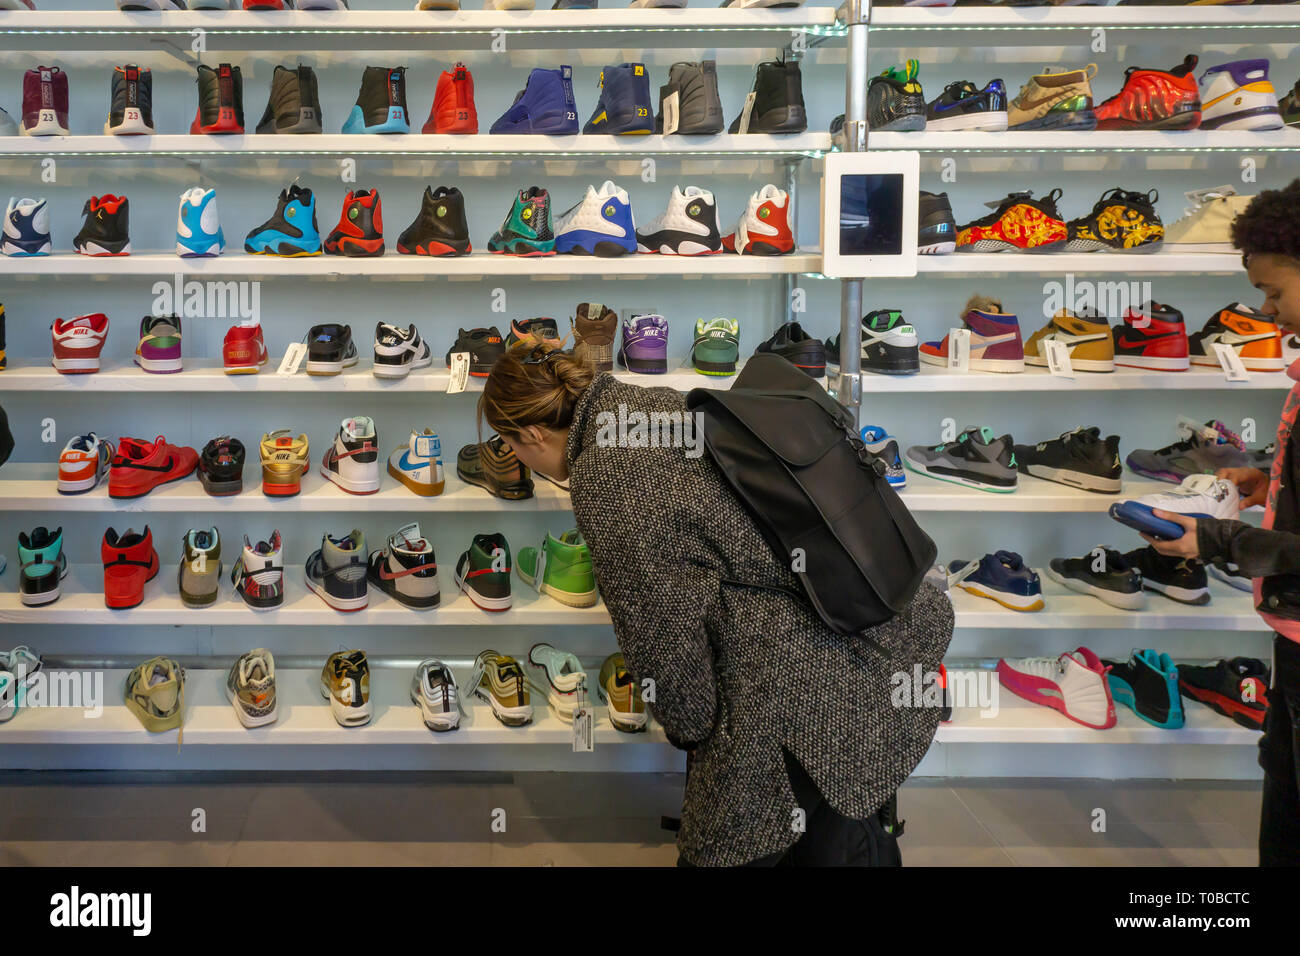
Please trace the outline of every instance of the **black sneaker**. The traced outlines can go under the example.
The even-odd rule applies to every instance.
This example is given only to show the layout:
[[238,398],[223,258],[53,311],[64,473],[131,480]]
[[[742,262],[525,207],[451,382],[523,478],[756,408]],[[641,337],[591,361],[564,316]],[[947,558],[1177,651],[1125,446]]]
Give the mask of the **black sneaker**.
[[930,131],[1005,131],[1008,123],[1006,90],[1002,79],[993,79],[982,90],[966,80],[949,83],[942,94],[927,105],[925,130]]
[[754,354],[769,353],[780,356],[813,378],[821,378],[825,377],[826,361],[825,346],[821,341],[807,334],[797,322],[787,322],[778,328],[772,337],[758,346]]
[[1141,573],[1145,590],[1153,591],[1180,603],[1192,605],[1206,605],[1211,599],[1205,565],[1198,561],[1162,555],[1149,546],[1128,552],[1125,556],[1126,561]]
[[1119,435],[1101,438],[1099,427],[1079,427],[1062,434],[1056,439],[1029,445],[1015,445],[1015,455],[1018,469],[1021,473],[1089,491],[1103,493],[1119,493],[1122,489],[1122,464],[1119,457]]
[[949,254],[954,252],[956,247],[957,228],[947,193],[934,194],[923,190],[919,192],[918,211],[918,254]]
[[1142,576],[1138,570],[1129,565],[1124,555],[1113,549],[1100,547],[1079,558],[1053,558],[1045,570],[1051,579],[1076,592],[1092,596],[1114,607],[1130,610],[1140,610],[1146,606],[1146,599],[1142,587]]
[[559,344],[560,340],[557,321],[553,318],[545,317],[536,317],[519,320],[513,320],[506,338],[505,347],[507,351],[524,340],[549,340]]
[[85,220],[82,228],[74,238],[74,248],[79,254],[95,256],[125,255],[131,252],[128,229],[129,221],[129,204],[126,198],[109,194],[88,199],[83,208]]
[[494,326],[489,328],[459,329],[457,337],[446,356],[446,365],[450,369],[452,353],[467,352],[470,357],[470,375],[476,377],[487,377],[497,359],[504,355],[506,348],[501,334]]
[[377,378],[404,378],[411,370],[429,367],[432,363],[431,351],[412,322],[406,329],[383,321],[377,323],[374,338],[374,361],[372,372]]
[[240,440],[228,436],[211,439],[204,447],[199,458],[198,475],[204,491],[213,496],[237,495],[243,490],[242,474],[246,452]]
[[1238,565],[1230,562],[1225,562],[1221,565],[1217,563],[1208,564],[1207,569],[1209,574],[1221,582],[1237,590],[1253,594],[1253,579],[1242,573]]
[[197,67],[198,106],[190,130],[190,134],[244,134],[244,114],[242,94],[242,75],[239,67],[223,62],[216,70],[203,64]]
[[115,68],[112,79],[110,112],[104,128],[105,135],[127,135],[150,134],[155,132],[152,114],[152,80],[151,71],[147,69],[141,70],[136,64]]
[[316,75],[311,67],[300,64],[296,69],[277,65],[274,70],[267,105],[262,118],[255,129],[258,134],[319,134],[323,132],[322,116]]
[[660,88],[660,103],[656,121],[656,133],[663,133],[664,102],[674,93],[678,96],[677,107],[678,125],[675,133],[683,135],[710,135],[720,133],[725,125],[718,87],[716,61],[706,60],[702,62],[679,62],[671,65],[668,83]]
[[426,186],[420,211],[411,225],[399,235],[396,247],[399,253],[432,256],[456,256],[469,254],[472,250],[467,222],[463,192],[455,187],[440,186],[435,190]]
[[901,69],[892,67],[872,78],[868,86],[867,109],[868,129],[874,131],[914,131],[926,129],[927,108],[922,88],[917,78],[919,70],[919,60],[909,59]]
[[1103,665],[1109,667],[1107,678],[1114,701],[1126,705],[1145,721],[1163,729],[1178,729],[1185,723],[1178,677],[1178,669],[1167,655],[1148,649],[1134,652],[1126,661],[1102,660]]
[[1067,223],[1068,235],[1065,252],[1087,252],[1104,251],[1141,253],[1158,251],[1163,244],[1164,227],[1155,209],[1158,193],[1155,189],[1142,193],[1116,187],[1105,192],[1095,204],[1090,213]]
[[[802,133],[808,128],[802,91],[801,74],[798,61],[765,61],[758,65],[753,90],[755,97],[747,129],[748,133]],[[729,126],[729,133],[738,133],[744,110]]]
[[307,337],[308,353],[306,363],[307,374],[324,376],[340,374],[344,368],[357,365],[358,353],[352,338],[350,326],[336,323],[327,323],[311,327]]
[[1268,691],[1270,684],[1270,668],[1261,660],[1237,656],[1229,660],[1220,660],[1208,666],[1178,665],[1180,691],[1183,695],[1206,705],[1244,727],[1254,730],[1262,730],[1268,706]]
[[410,131],[409,114],[407,107],[405,83],[405,67],[392,68],[367,66],[364,71],[361,87],[355,104],[343,125],[342,132],[346,134],[361,133],[398,133]]
[[[860,371],[881,374],[908,374],[918,372],[920,364],[918,338],[914,327],[907,323],[901,311],[896,309],[877,309],[864,316],[861,323]],[[824,342],[828,365],[839,367],[840,363],[839,334]]]

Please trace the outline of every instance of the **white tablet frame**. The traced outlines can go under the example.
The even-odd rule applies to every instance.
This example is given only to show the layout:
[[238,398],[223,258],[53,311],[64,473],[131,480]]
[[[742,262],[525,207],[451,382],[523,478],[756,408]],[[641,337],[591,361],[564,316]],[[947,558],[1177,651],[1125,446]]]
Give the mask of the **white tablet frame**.
[[[883,151],[879,152],[836,152],[825,155],[822,185],[821,242],[823,257],[822,274],[833,278],[848,279],[882,277],[914,277],[917,273],[917,231],[919,188],[919,151]],[[846,175],[901,175],[903,179],[903,213],[902,234],[904,238],[900,253],[896,255],[843,255],[839,247],[840,231],[839,226],[841,178]]]

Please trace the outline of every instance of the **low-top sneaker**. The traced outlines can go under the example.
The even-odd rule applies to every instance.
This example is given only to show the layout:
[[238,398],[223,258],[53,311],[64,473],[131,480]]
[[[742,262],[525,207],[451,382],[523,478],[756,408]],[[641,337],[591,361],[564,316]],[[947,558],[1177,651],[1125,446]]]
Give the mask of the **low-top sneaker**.
[[1219,581],[1237,590],[1253,594],[1253,581],[1251,577],[1243,573],[1237,564],[1230,562],[1222,562],[1222,564],[1212,563],[1206,566],[1208,573]]
[[1009,99],[1002,79],[992,79],[981,89],[967,79],[949,83],[940,95],[927,104],[924,127],[925,131],[1001,131],[1007,129],[1008,122],[1007,105]]
[[61,494],[77,494],[91,490],[108,476],[110,464],[115,452],[114,443],[105,439],[100,439],[94,432],[71,438],[59,457],[57,489]]
[[106,530],[101,546],[101,558],[104,574],[104,594],[106,607],[114,609],[125,609],[137,606],[143,602],[145,585],[156,577],[160,569],[159,557],[154,547],[150,528],[146,526],[140,534],[129,528],[120,535],[111,527]]
[[1169,655],[1150,649],[1133,651],[1127,660],[1103,660],[1102,664],[1108,669],[1108,681],[1113,700],[1128,707],[1141,719],[1162,729],[1176,729],[1182,727],[1185,721],[1179,688],[1178,670]]
[[184,695],[185,671],[174,659],[155,657],[138,665],[129,673],[124,686],[124,703],[149,733],[156,733],[178,728],[183,735],[185,703]]
[[457,337],[447,352],[445,360],[447,369],[451,367],[451,355],[460,352],[468,353],[470,366],[469,374],[474,377],[487,377],[496,361],[505,353],[504,338],[494,325],[486,328],[459,329]]
[[221,542],[219,533],[215,527],[203,530],[191,529],[184,535],[181,561],[178,570],[178,587],[183,605],[190,608],[206,607],[214,603],[219,595],[219,588],[223,564],[221,558]]
[[256,648],[240,656],[230,670],[226,685],[227,695],[241,724],[248,729],[268,725],[275,722],[277,718],[274,656],[266,648]]
[[1271,684],[1269,666],[1260,660],[1244,657],[1229,658],[1204,666],[1184,664],[1178,666],[1179,687],[1183,695],[1204,704],[1243,727],[1262,731],[1268,707],[1268,691]]
[[396,448],[388,458],[387,472],[418,496],[431,497],[443,493],[445,482],[439,435],[427,428],[420,432],[412,430],[407,443]]
[[1187,477],[1177,488],[1167,492],[1145,495],[1138,499],[1118,502],[1110,506],[1109,513],[1112,518],[1141,532],[1163,540],[1173,540],[1183,536],[1185,530],[1180,524],[1155,516],[1154,510],[1177,513],[1191,518],[1236,519],[1239,512],[1239,495],[1235,485],[1230,481],[1207,474],[1199,474]]
[[533,712],[527,678],[520,664],[512,657],[489,649],[482,652],[477,656],[469,685],[476,696],[490,705],[493,715],[505,726],[522,726],[532,722]]
[[405,378],[412,369],[429,367],[432,363],[431,353],[426,342],[421,337],[414,324],[405,329],[381,321],[375,328],[373,375],[382,378]]
[[1114,607],[1129,610],[1139,610],[1146,607],[1146,597],[1142,588],[1142,576],[1136,568],[1132,567],[1121,553],[1111,548],[1099,547],[1079,558],[1052,558],[1046,569],[1048,577],[1071,590],[1094,597]]
[[[901,311],[896,309],[877,309],[864,316],[861,323],[860,371],[881,374],[909,374],[918,372],[920,362],[918,337],[914,327],[905,320]],[[840,368],[840,335],[836,335],[826,341],[825,346],[828,365]]]
[[306,339],[308,347],[306,370],[308,375],[325,376],[341,374],[344,368],[355,366],[358,361],[358,353],[352,337],[350,326],[336,323],[325,323],[311,328]]
[[141,321],[139,343],[135,353],[134,362],[144,371],[154,373],[175,373],[183,370],[181,343],[182,338],[181,319],[175,315],[153,316],[144,316]]
[[785,359],[812,378],[825,378],[826,368],[826,353],[824,343],[806,332],[798,322],[786,322],[777,329],[771,338],[759,344],[754,354],[770,353]]
[[378,450],[378,440],[373,419],[365,416],[356,416],[342,421],[334,440],[326,450],[321,462],[320,471],[323,476],[351,494],[372,494],[379,490],[381,479]]
[[629,371],[646,374],[663,374],[667,372],[667,358],[669,325],[665,316],[654,314],[643,314],[625,318],[622,324],[622,339],[617,355],[618,364]]
[[1220,421],[1212,420],[1203,424],[1180,417],[1178,428],[1180,439],[1157,450],[1133,450],[1126,458],[1127,467],[1139,475],[1176,484],[1193,474],[1214,473],[1221,469],[1236,467],[1259,467],[1267,472],[1269,465],[1255,461],[1239,436]]
[[485,611],[503,611],[509,609],[512,603],[510,576],[512,562],[508,543],[501,533],[475,535],[468,550],[462,553],[458,559],[455,572],[455,580],[458,588],[466,594],[474,605]]
[[1061,434],[1057,439],[1026,445],[1017,444],[1014,449],[1017,467],[1021,473],[1094,492],[1105,493],[1119,493],[1122,488],[1122,467],[1119,456],[1119,436],[1101,437],[1099,428],[1081,426]]
[[100,371],[100,355],[108,333],[109,320],[103,312],[76,317],[70,321],[57,317],[51,327],[53,354],[52,365],[58,372],[65,374],[85,374]]
[[546,643],[539,643],[530,648],[527,661],[538,678],[534,683],[545,690],[548,704],[562,720],[571,721],[580,706],[584,706],[587,692],[587,675],[578,658],[572,653],[561,651]]
[[60,582],[67,574],[67,559],[62,550],[63,537],[61,526],[52,532],[43,526],[35,528],[30,534],[21,531],[18,536],[18,557],[20,569],[19,590],[21,603],[25,606],[41,606],[56,601],[60,595]]
[[337,723],[345,727],[360,726],[369,722],[372,716],[370,685],[370,670],[365,652],[361,650],[343,650],[330,655],[322,669],[320,685],[321,694],[329,703],[331,712]]
[[536,344],[542,341],[553,341],[558,347],[561,342],[556,319],[548,317],[535,317],[512,320],[505,342],[506,351],[522,343]]
[[262,610],[281,606],[284,598],[282,540],[277,529],[268,539],[253,545],[245,534],[243,541],[243,549],[239,558],[232,567],[231,581],[236,591],[250,608]]
[[991,429],[984,427],[971,427],[964,430],[956,440],[932,446],[911,446],[903,458],[907,468],[920,474],[985,491],[1004,493],[1015,492],[1018,482],[1013,438],[1009,435],[995,437]]
[[1141,574],[1144,589],[1161,594],[1177,602],[1192,605],[1206,605],[1211,599],[1205,565],[1197,560],[1162,555],[1150,546],[1131,551],[1125,554],[1125,560]]
[[409,609],[425,609],[438,606],[440,599],[438,569],[432,544],[421,535],[419,525],[414,523],[402,528],[388,537],[385,548],[371,553],[368,559],[368,581]]
[[260,322],[232,326],[225,334],[222,347],[223,366],[225,374],[256,374],[269,360]]
[[110,465],[109,480],[109,497],[114,498],[132,498],[141,497],[160,485],[182,479],[193,473],[198,465],[198,453],[192,447],[171,445],[161,435],[151,442],[125,437],[120,439]]
[[311,554],[306,561],[305,576],[307,586],[332,608],[342,611],[356,611],[365,608],[368,602],[367,583],[367,555],[363,532],[355,529],[347,535],[336,538],[327,534],[322,537],[321,548]]
[[1013,610],[1022,611],[1037,611],[1044,607],[1040,577],[1034,570],[1026,566],[1020,554],[1009,551],[1001,550],[975,561],[954,560],[947,567],[949,587],[956,587],[981,597],[987,598]]
[[885,466],[885,477],[889,485],[897,491],[906,487],[906,470],[903,465],[898,441],[881,426],[867,425],[860,428],[860,437],[868,454],[883,462]]
[[628,734],[643,731],[648,725],[648,714],[640,687],[627,667],[624,657],[621,653],[615,653],[606,658],[600,669],[597,686],[597,693],[602,702],[606,703],[608,716],[615,729]]
[[739,358],[739,324],[737,320],[726,318],[715,318],[711,320],[700,318],[696,322],[694,343],[692,349],[692,363],[699,374],[718,376],[727,376],[735,374]]
[[1095,729],[1106,729],[1115,726],[1116,716],[1106,667],[1092,651],[1084,646],[1055,658],[1045,657],[998,660],[997,671],[1001,686],[1025,700],[1055,709],[1071,720]]
[[293,435],[291,429],[281,429],[262,436],[259,446],[263,493],[269,496],[293,496],[300,492],[302,479],[310,465],[308,437],[304,434]]
[[410,690],[411,701],[420,709],[422,720],[429,729],[436,732],[444,732],[458,729],[461,715],[460,693],[453,674],[450,668],[439,659],[430,658],[420,662],[413,675]]

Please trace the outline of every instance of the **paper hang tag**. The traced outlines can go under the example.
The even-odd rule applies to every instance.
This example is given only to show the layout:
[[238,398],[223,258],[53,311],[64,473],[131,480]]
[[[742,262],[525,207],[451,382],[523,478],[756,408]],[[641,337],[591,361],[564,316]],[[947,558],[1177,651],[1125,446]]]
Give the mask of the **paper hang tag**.
[[422,538],[418,522],[413,522],[400,528],[390,536],[390,541],[396,545],[400,545],[404,542],[415,542]]
[[1213,347],[1219,362],[1224,372],[1226,380],[1230,382],[1244,382],[1249,380],[1249,374],[1236,350],[1230,345],[1220,342],[1215,342]]
[[756,100],[756,92],[752,91],[746,97],[738,128],[738,134],[743,134],[748,133],[748,128],[752,111]]
[[587,697],[585,683],[577,692],[578,698],[571,727],[572,735],[572,752],[594,752],[594,725],[593,714]]
[[440,440],[437,435],[417,435],[415,443],[415,453],[417,457],[427,459],[440,458],[441,454]]
[[1075,378],[1070,358],[1069,348],[1064,342],[1053,339],[1049,339],[1043,342],[1044,351],[1048,364],[1048,368],[1051,375],[1067,378]]
[[465,392],[470,364],[470,356],[468,352],[453,352],[451,356],[450,372],[447,390],[448,394]]
[[679,106],[680,100],[678,91],[674,91],[665,97],[662,102],[663,106],[663,135],[670,135],[676,133],[679,125]]
[[967,328],[953,328],[949,334],[949,344],[948,369],[955,371],[965,372],[969,370],[970,332]]
[[297,342],[289,345],[277,371],[278,375],[291,376],[298,371],[308,351],[306,343]]

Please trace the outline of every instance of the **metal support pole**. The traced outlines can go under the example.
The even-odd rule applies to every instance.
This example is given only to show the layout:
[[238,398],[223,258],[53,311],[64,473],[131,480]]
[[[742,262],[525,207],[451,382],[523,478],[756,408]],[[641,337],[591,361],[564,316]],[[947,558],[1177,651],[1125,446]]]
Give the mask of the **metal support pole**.
[[[865,151],[867,147],[866,108],[867,85],[868,19],[869,8],[865,0],[848,0],[838,12],[846,24],[848,34],[845,113],[845,152]],[[853,414],[855,423],[859,423],[861,399],[861,323],[864,282],[860,279],[846,279],[841,282],[840,372],[835,388],[837,401]]]
[[[787,217],[797,238],[799,232],[797,192],[797,179],[801,158],[790,158],[785,161],[785,171],[784,188],[788,195],[788,204]],[[784,303],[780,311],[781,323],[798,320],[793,311],[793,297],[798,279],[797,274],[788,273],[784,274]]]

